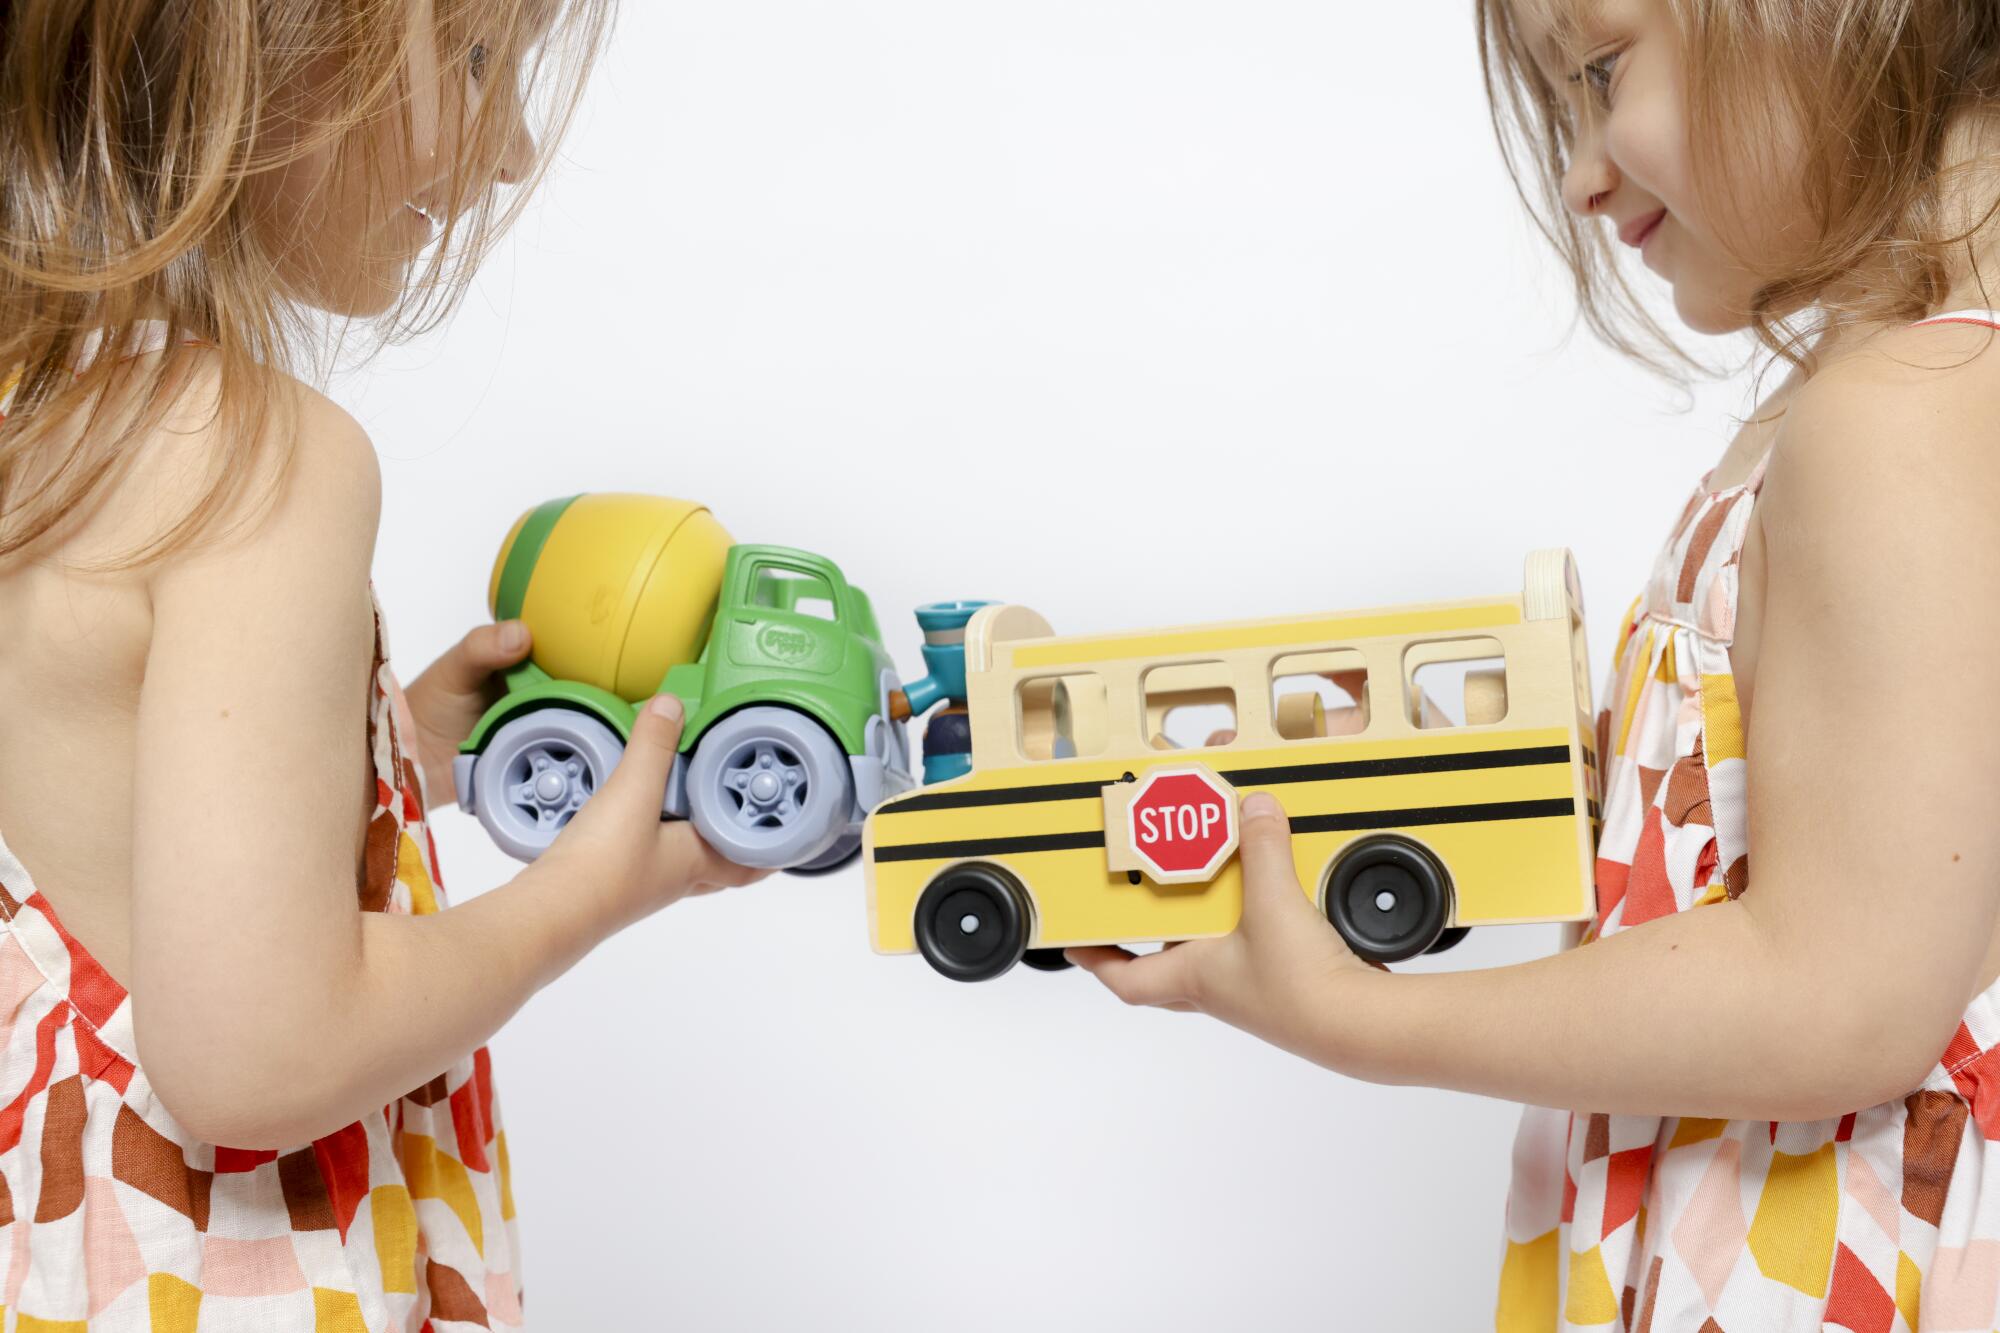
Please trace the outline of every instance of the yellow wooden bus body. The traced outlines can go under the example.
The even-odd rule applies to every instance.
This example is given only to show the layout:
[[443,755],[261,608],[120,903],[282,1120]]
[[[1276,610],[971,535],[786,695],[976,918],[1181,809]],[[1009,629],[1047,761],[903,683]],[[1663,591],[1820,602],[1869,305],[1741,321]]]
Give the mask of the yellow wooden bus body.
[[[1164,885],[1138,873],[1109,868],[1105,787],[1142,779],[1151,768],[1205,763],[1241,796],[1267,790],[1290,816],[1299,883],[1324,911],[1324,887],[1343,850],[1365,837],[1394,834],[1426,849],[1448,873],[1451,926],[1580,921],[1592,915],[1597,772],[1580,591],[1567,551],[1531,555],[1526,589],[1517,596],[1087,637],[1055,637],[1040,617],[1020,606],[985,607],[967,627],[968,696],[973,738],[971,773],[889,799],[868,818],[863,846],[872,944],[879,953],[912,952],[917,900],[941,872],[970,861],[999,866],[1025,887],[1033,911],[1029,948],[1183,940],[1228,933],[1241,916],[1241,859],[1233,854],[1206,883]],[[1362,730],[1286,739],[1273,702],[1273,666],[1288,660],[1337,660],[1365,663],[1370,697]],[[1480,724],[1422,727],[1410,683],[1415,665],[1474,643],[1497,643],[1504,666],[1504,716]],[[1023,706],[1047,681],[1102,681],[1102,734],[1089,738],[1095,754],[1041,759]],[[1158,749],[1159,709],[1142,682],[1161,670],[1181,672],[1183,702],[1233,694],[1237,734],[1228,744]]]

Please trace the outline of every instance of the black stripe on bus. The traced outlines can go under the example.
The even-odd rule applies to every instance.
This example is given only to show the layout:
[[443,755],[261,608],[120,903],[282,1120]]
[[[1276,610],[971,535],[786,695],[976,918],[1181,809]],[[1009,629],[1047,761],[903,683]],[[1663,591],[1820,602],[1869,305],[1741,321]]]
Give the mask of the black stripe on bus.
[[1105,846],[1105,836],[1102,830],[1082,832],[912,844],[876,848],[874,855],[875,863],[1005,854],[1101,848]]
[[[1237,787],[1527,766],[1569,762],[1567,746],[1547,746],[1225,770],[1219,775]],[[1110,783],[1076,782],[973,791],[943,791],[922,793],[881,806],[880,813],[884,815],[940,810],[1095,798]]]
[[[1303,833],[1423,826],[1438,824],[1567,816],[1575,814],[1574,803],[1566,798],[1391,810],[1367,811],[1293,817],[1290,822],[1293,833]],[[875,848],[874,862],[879,863],[1096,848],[1105,846],[1105,834],[1100,830],[1070,833],[908,844]]]
[[881,807],[881,814],[910,813],[942,809],[1005,805],[1094,798],[1100,795],[1107,783],[1097,782],[1078,782],[975,791],[944,791],[919,794]]
[[1289,821],[1294,833],[1362,830],[1455,823],[1568,816],[1575,814],[1574,801],[1567,799],[1548,799],[1434,807],[1426,809],[1349,812],[1295,817]]
[[1237,786],[1260,786],[1286,783],[1449,772],[1567,763],[1571,754],[1567,746],[1555,745],[1498,750],[1418,755],[1381,759],[1336,761],[1326,763],[1229,770],[1219,772],[1224,779]]

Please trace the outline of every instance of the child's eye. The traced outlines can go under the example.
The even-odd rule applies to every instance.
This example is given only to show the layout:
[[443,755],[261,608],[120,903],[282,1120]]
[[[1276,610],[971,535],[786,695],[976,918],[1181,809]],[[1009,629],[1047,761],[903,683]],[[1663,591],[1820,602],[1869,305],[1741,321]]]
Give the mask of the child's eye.
[[1608,104],[1612,79],[1620,53],[1610,52],[1585,63],[1581,71],[1570,76],[1571,83],[1584,83],[1599,101]]
[[482,42],[474,45],[469,53],[468,64],[470,75],[475,82],[483,82],[486,71],[486,50]]

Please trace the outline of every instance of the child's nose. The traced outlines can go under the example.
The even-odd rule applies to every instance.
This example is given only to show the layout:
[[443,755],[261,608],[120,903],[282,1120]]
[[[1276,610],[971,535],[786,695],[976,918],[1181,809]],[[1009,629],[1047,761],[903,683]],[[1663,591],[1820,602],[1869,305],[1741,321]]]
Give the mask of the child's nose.
[[1600,213],[1605,201],[1618,185],[1619,179],[1615,166],[1593,143],[1578,142],[1576,153],[1562,179],[1562,194],[1565,205],[1572,211],[1584,217],[1594,217]]
[[534,138],[525,124],[517,122],[515,132],[500,160],[498,177],[501,183],[512,185],[525,178],[532,167],[537,149]]

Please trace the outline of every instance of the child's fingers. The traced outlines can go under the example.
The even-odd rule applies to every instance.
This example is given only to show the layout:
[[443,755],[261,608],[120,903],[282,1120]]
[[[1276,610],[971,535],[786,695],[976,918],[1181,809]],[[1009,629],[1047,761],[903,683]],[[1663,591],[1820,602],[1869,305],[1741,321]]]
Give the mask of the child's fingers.
[[1076,946],[1064,949],[1064,957],[1074,965],[1090,971],[1092,959],[1101,960],[1131,959],[1137,956],[1119,946]]
[[684,878],[690,892],[701,893],[743,886],[765,878],[773,872],[769,869],[746,867],[725,859],[706,842],[691,823],[677,820],[661,824],[660,837],[663,863],[675,867],[674,873]]
[[515,664],[527,655],[531,645],[531,634],[521,621],[509,621],[476,627],[449,649],[425,674],[431,684],[455,694],[473,694],[480,690],[495,671]]
[[1090,973],[1127,1004],[1163,1007],[1188,1003],[1184,961],[1188,951],[1167,951],[1145,956],[1135,956],[1122,949],[1109,946],[1095,946],[1067,950],[1066,955],[1072,962]]
[[514,664],[526,656],[531,648],[531,634],[524,622],[516,620],[476,627],[460,641],[464,657],[479,667],[489,670]]

